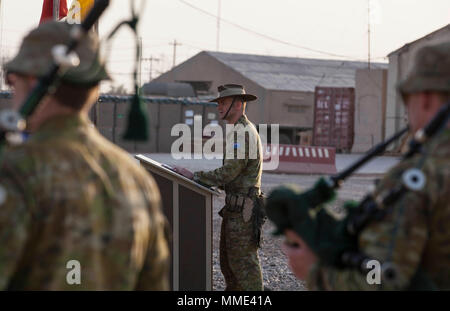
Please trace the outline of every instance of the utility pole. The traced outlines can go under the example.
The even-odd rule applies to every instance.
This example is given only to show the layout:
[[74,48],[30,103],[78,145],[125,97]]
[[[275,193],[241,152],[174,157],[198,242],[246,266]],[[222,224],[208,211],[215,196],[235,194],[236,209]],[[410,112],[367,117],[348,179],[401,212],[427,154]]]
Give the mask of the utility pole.
[[152,56],[149,58],[145,58],[141,60],[144,61],[149,61],[150,63],[150,76],[149,74],[150,79],[149,82],[151,82],[153,78],[152,79],[153,67],[153,62],[158,62],[161,60],[158,58],[156,58]]
[[368,0],[368,68],[370,71],[371,67],[371,2],[372,1]]
[[219,51],[220,45],[220,36],[221,18],[221,0],[218,0],[218,6],[217,29],[217,38],[216,47],[216,51]]
[[177,46],[181,46],[182,44],[177,42],[175,39],[173,43],[170,43],[171,46],[172,44],[174,48],[173,49],[173,67],[171,68],[174,68],[176,64],[176,54]]
[[60,16],[59,17],[60,7],[60,0],[53,0],[53,19],[54,21],[58,21]]

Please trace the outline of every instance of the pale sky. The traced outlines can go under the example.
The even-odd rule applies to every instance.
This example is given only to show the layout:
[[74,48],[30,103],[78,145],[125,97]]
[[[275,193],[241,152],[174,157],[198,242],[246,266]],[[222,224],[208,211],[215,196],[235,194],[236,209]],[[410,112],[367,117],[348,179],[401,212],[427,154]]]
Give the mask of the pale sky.
[[[143,57],[148,58],[152,56],[161,59],[153,64],[153,78],[172,68],[173,48],[169,43],[176,40],[183,45],[177,47],[177,65],[203,50],[216,50],[217,34],[217,19],[210,15],[217,16],[219,2],[221,2],[220,52],[228,52],[297,57],[368,60],[368,0],[153,0],[141,0],[147,1],[141,22],[140,29],[143,42]],[[450,0],[371,0],[372,14],[371,54],[376,61],[387,62],[387,54],[409,42],[413,41],[450,23]],[[0,41],[2,57],[11,57],[16,53],[22,39],[39,21],[43,0],[1,0],[2,7],[1,24],[2,28]],[[109,69],[115,78],[114,84],[131,88],[134,54],[134,42],[129,31],[123,30],[114,42],[113,49],[109,62]],[[103,37],[120,21],[130,17],[130,0],[111,0],[112,4],[101,20],[100,33]],[[150,62],[144,62],[142,66],[142,83],[148,82],[150,75]],[[201,9],[203,13],[185,4],[186,3]],[[276,39],[270,41],[262,35]],[[320,54],[311,50],[324,51]],[[284,44],[275,40],[289,43]],[[139,6],[141,1],[136,1]]]

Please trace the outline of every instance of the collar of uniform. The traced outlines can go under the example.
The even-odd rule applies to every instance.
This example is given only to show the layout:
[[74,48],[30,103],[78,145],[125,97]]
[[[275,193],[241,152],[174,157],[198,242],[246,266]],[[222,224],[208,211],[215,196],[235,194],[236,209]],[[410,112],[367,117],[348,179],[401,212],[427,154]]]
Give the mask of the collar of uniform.
[[235,124],[235,125],[240,123],[241,124],[246,124],[248,123],[248,119],[244,113],[237,121]]
[[66,132],[75,129],[83,128],[89,126],[90,122],[88,116],[83,114],[73,114],[58,116],[51,118],[43,123],[35,133],[30,138],[34,140],[38,140],[50,136],[48,135],[55,136],[62,133],[62,131]]

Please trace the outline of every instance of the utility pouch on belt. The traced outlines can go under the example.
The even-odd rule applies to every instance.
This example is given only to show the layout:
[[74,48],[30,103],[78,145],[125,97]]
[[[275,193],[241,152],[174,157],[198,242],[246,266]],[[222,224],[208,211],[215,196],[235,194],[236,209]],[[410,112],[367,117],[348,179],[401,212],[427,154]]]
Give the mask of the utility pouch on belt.
[[263,224],[264,224],[267,218],[264,206],[265,202],[265,198],[264,193],[260,192],[258,188],[251,188],[249,191],[249,195],[247,195],[253,199],[252,226],[253,224],[253,239],[259,249],[262,239],[262,235],[261,233]]
[[259,188],[254,187],[249,189],[247,196],[239,195],[227,195],[225,199],[226,207],[219,212],[219,215],[223,217],[223,213],[225,208],[231,212],[242,212],[242,215],[244,223],[248,223],[251,219],[252,223],[252,239],[259,248],[261,241],[261,233],[262,227],[266,219],[267,219],[264,208],[265,198],[264,194],[259,191]]

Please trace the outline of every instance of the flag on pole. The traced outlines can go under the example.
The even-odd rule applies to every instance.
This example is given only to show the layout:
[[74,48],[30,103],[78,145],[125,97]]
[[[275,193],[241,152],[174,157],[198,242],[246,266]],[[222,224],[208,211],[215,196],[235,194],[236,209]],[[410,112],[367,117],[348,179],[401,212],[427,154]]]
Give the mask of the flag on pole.
[[68,16],[70,18],[73,20],[77,20],[80,19],[80,22],[84,21],[84,20],[92,8],[95,2],[95,0],[74,0],[69,11]]
[[59,12],[59,19],[61,19],[67,16],[68,11],[67,4],[67,0],[44,0],[42,12],[41,17],[39,24],[41,24],[46,21],[48,20],[52,20],[53,18],[53,1],[60,1]]

